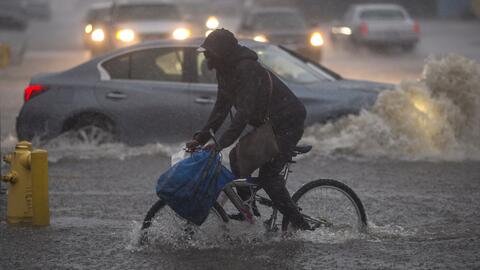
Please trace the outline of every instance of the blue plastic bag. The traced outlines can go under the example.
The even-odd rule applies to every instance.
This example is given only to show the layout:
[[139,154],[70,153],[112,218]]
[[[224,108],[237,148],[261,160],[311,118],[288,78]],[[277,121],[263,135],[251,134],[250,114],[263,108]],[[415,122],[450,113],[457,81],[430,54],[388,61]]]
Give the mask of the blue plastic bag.
[[156,188],[157,195],[162,199],[179,215],[189,221],[197,225],[201,225],[208,216],[209,212],[220,193],[227,184],[235,179],[234,175],[226,168],[221,165],[221,156],[217,153],[210,151],[200,151],[194,153],[189,157],[177,163],[159,177]]

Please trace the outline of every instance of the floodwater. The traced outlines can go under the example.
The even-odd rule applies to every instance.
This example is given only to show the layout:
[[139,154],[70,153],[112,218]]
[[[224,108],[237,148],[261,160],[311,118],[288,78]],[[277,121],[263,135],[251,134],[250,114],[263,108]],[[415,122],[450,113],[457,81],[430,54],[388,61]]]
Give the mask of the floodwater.
[[186,240],[182,233],[181,220],[170,214],[166,219],[154,224],[151,231],[151,242],[144,247],[137,246],[138,228],[149,206],[155,202],[154,186],[157,176],[168,167],[169,158],[160,153],[129,157],[122,160],[113,158],[83,159],[68,158],[50,163],[50,192],[51,226],[44,228],[7,226],[3,220],[0,224],[0,261],[3,269],[133,269],[137,268],[172,269],[293,269],[341,268],[348,269],[430,269],[434,268],[473,269],[480,267],[478,256],[480,232],[479,217],[480,163],[476,161],[448,162],[408,161],[355,161],[312,156],[299,161],[288,184],[290,191],[295,190],[308,181],[319,178],[332,178],[341,180],[353,188],[364,203],[369,221],[368,233],[360,234],[356,232],[337,234],[320,231],[299,233],[285,240],[280,234],[266,234],[261,225],[229,224],[229,241],[221,237],[225,229],[213,217],[197,231],[193,239]]
[[[304,142],[313,144],[315,150],[299,159],[287,184],[291,193],[310,180],[322,178],[338,179],[351,187],[364,203],[369,223],[366,233],[349,232],[333,233],[328,231],[300,232],[286,238],[279,233],[265,233],[260,221],[253,225],[233,222],[226,226],[212,217],[189,238],[184,237],[182,221],[168,211],[151,227],[151,241],[145,246],[138,246],[139,226],[147,210],[157,200],[154,190],[156,178],[169,167],[170,155],[181,145],[165,145],[158,143],[132,147],[118,143],[99,146],[71,142],[63,137],[44,146],[49,152],[49,178],[51,225],[44,228],[7,225],[5,221],[5,194],[0,194],[0,269],[322,269],[480,269],[480,203],[480,84],[478,64],[478,39],[447,45],[427,36],[416,53],[407,56],[358,54],[328,49],[325,60],[326,64],[344,75],[373,80],[380,79],[401,84],[384,92],[372,109],[332,124],[311,127],[306,131]],[[14,121],[22,102],[22,90],[32,75],[40,72],[61,70],[85,60],[86,53],[77,48],[58,52],[29,50],[24,64],[0,72],[1,146],[2,153],[12,150],[15,144]],[[427,61],[424,52],[452,52],[461,47],[466,57],[452,55]],[[438,30],[459,23],[428,23]],[[39,50],[48,49],[47,38],[41,36]],[[459,31],[448,33],[453,41]],[[469,28],[476,29],[479,24],[475,23]],[[395,58],[400,64],[394,67]]]

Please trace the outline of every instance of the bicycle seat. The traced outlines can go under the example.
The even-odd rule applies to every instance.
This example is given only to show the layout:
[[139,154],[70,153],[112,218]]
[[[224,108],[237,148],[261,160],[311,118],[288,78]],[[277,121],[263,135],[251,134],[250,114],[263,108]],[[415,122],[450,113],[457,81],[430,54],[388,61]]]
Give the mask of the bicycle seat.
[[294,156],[296,156],[300,154],[304,154],[309,152],[314,147],[310,145],[296,145],[292,150],[293,157]]

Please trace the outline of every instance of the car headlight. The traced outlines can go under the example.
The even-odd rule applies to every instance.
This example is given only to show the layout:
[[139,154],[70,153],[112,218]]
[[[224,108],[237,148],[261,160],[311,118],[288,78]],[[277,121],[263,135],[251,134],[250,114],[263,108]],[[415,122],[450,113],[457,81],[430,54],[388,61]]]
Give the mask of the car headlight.
[[257,35],[255,36],[254,36],[253,40],[258,41],[256,42],[260,42],[264,43],[269,41],[268,40],[266,36],[264,35]]
[[318,47],[323,45],[324,43],[324,41],[322,35],[318,32],[314,32],[310,37],[310,42],[312,46]]
[[177,40],[184,40],[190,37],[191,35],[191,31],[189,29],[185,28],[178,28],[174,30],[172,34],[172,37]]
[[91,34],[91,40],[97,42],[103,42],[105,38],[105,34],[103,30],[99,28],[94,30],[93,31]]
[[124,42],[130,42],[134,41],[135,37],[135,33],[133,30],[129,29],[121,29],[116,32],[116,38],[121,41]]
[[205,37],[206,37],[215,30],[210,29],[205,32]]
[[85,27],[85,32],[86,34],[90,34],[93,30],[93,25],[91,24],[87,24]]
[[331,33],[335,34],[350,35],[352,34],[351,28],[343,26],[341,27],[332,27],[331,29]]
[[219,20],[214,16],[209,16],[207,20],[205,26],[209,29],[214,29],[218,28],[219,24]]

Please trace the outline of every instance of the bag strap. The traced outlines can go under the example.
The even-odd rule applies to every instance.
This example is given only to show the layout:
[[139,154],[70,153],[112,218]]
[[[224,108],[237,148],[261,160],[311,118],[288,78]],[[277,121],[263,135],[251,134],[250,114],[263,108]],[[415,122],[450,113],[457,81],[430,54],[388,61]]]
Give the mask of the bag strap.
[[212,187],[213,186],[214,186],[217,184],[219,177],[220,176],[222,167],[221,162],[219,159],[216,164],[216,167],[214,173],[212,177],[213,177],[208,184],[208,185],[205,191],[203,192],[202,197],[214,195],[212,193],[211,195]]
[[269,82],[269,92],[267,105],[267,109],[266,113],[265,122],[269,121],[270,119],[270,111],[271,99],[273,92],[273,81],[269,71],[266,69],[265,69],[268,76]]
[[[266,123],[270,118],[270,111],[271,97],[273,93],[273,81],[271,77],[270,72],[266,69],[265,69],[268,76],[269,82],[269,93],[267,105],[267,110],[265,120]],[[233,121],[233,115],[232,110],[230,107],[229,112],[230,120]]]
[[202,182],[207,178],[210,168],[211,167],[213,162],[216,158],[216,151],[212,150],[211,155],[210,153],[208,161],[205,167],[204,166],[199,180],[196,184],[194,188],[194,192],[192,193],[196,194],[198,191]]

